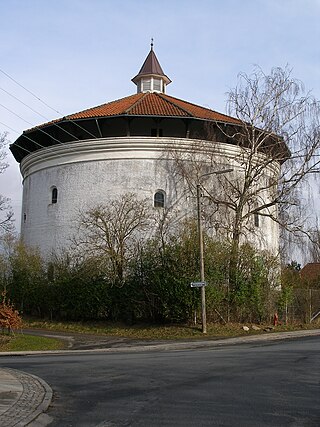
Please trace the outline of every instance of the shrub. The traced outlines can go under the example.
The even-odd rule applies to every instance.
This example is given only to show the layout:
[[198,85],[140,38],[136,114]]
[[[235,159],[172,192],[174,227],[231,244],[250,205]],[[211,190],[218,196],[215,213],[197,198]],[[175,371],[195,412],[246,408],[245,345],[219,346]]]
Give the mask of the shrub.
[[2,329],[6,329],[11,333],[16,329],[17,329],[21,328],[22,324],[22,319],[19,314],[19,313],[10,302],[7,298],[6,291],[2,291],[1,296],[2,300],[0,304],[0,326]]

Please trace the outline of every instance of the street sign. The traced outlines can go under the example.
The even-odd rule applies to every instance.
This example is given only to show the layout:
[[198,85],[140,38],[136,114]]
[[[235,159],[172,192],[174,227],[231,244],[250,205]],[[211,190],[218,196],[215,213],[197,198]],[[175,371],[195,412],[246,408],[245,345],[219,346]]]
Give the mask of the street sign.
[[207,282],[191,282],[191,287],[202,287],[207,285]]

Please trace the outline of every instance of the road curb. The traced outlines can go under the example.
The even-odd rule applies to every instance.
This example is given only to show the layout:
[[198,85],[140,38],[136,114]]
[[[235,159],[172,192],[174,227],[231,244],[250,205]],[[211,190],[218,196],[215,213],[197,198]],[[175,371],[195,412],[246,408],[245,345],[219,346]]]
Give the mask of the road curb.
[[[47,410],[52,400],[53,393],[51,387],[42,379],[34,375],[13,369],[5,368],[0,368],[0,378],[1,376],[1,372],[12,377],[12,383],[18,383],[22,386],[22,391],[17,397],[13,397],[10,402],[7,403],[7,408],[0,416],[0,425],[8,427],[23,427],[28,425],[35,420]],[[41,425],[46,425],[46,423]]]
[[4,352],[0,353],[0,357],[11,356],[52,355],[58,355],[73,354],[102,352],[107,353],[132,352],[147,351],[185,350],[183,349],[219,347],[228,345],[243,344],[270,342],[280,340],[300,338],[305,337],[320,336],[320,329],[315,329],[313,330],[309,330],[285,332],[274,332],[266,334],[261,334],[229,338],[217,339],[196,340],[192,341],[175,341],[168,343],[148,344],[143,343],[139,345],[135,344],[125,344],[118,347],[98,348],[93,349],[65,350],[32,351],[10,352]]

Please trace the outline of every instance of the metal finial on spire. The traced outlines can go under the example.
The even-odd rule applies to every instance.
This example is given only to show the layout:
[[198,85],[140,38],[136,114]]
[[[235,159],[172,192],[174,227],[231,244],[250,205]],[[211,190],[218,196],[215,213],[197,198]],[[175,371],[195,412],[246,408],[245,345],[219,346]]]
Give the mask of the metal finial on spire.
[[138,93],[145,92],[158,92],[165,93],[165,89],[167,85],[171,83],[171,81],[164,73],[153,49],[155,39],[151,38],[151,49],[148,54],[139,72],[132,80],[137,86]]

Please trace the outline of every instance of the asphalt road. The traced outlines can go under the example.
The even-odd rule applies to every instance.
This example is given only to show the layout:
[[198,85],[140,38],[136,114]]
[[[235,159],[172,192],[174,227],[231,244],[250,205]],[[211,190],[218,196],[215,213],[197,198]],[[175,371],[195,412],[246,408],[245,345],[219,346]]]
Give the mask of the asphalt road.
[[9,357],[1,357],[0,366],[23,370],[41,377],[54,389],[54,398],[48,413],[53,419],[51,427],[74,427],[159,426],[291,426],[320,426],[320,336],[279,342],[248,344],[178,351],[119,353],[97,353]]

